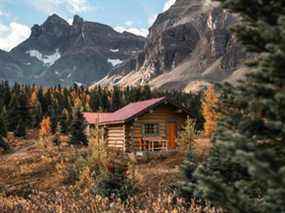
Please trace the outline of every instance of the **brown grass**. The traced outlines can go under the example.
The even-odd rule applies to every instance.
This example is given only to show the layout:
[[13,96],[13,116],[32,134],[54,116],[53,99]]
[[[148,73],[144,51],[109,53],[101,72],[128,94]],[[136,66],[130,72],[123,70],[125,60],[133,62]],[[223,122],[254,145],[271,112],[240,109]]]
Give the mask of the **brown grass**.
[[[22,194],[22,192],[30,191],[31,188],[44,191],[56,189],[57,187],[61,186],[64,181],[64,177],[59,173],[58,168],[61,163],[65,164],[67,166],[73,163],[80,154],[87,151],[84,149],[76,149],[68,146],[64,147],[58,147],[52,146],[48,141],[44,146],[39,144],[39,141],[31,140],[22,140],[20,143],[18,140],[16,148],[14,142],[14,153],[8,154],[0,157],[0,189],[4,194],[13,195]],[[26,142],[26,146],[22,144]]]
[[104,198],[85,193],[76,196],[71,192],[65,189],[53,193],[37,192],[30,196],[29,199],[25,199],[18,197],[0,197],[0,209],[4,212],[21,212],[25,213],[42,212],[72,212],[76,213],[87,212],[131,212],[147,212],[184,212],[201,213],[205,212],[212,213],[218,213],[222,211],[209,207],[202,207],[194,201],[192,201],[191,205],[187,207],[182,199],[176,199],[170,194],[162,193],[157,196],[150,193],[141,194],[141,195],[133,197],[126,203],[121,202],[120,200]]
[[[147,163],[140,164],[134,163],[130,165],[129,175],[139,187],[139,193],[124,203],[117,199],[111,198],[103,198],[93,195],[90,190],[94,184],[94,180],[92,179],[90,167],[86,166],[84,159],[89,155],[96,159],[99,158],[96,152],[90,155],[90,149],[82,147],[73,148],[64,143],[59,146],[55,146],[50,142],[52,138],[47,138],[42,141],[30,140],[17,140],[12,143],[15,152],[4,156],[0,156],[0,206],[1,212],[83,212],[192,212],[196,213],[209,212],[222,212],[214,208],[200,206],[194,201],[188,207],[181,198],[174,198],[174,195],[167,193],[168,186],[181,179],[179,167],[184,158],[185,153],[178,153],[168,158],[153,160]],[[196,141],[197,150],[204,156],[209,150],[211,145],[207,139],[200,139]],[[90,146],[92,151],[95,146]]]

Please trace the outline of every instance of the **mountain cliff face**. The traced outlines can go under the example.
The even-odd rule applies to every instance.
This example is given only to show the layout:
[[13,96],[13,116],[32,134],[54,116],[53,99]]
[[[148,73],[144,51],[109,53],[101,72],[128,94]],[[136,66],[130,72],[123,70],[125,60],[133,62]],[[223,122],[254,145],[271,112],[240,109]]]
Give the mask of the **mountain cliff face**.
[[3,79],[11,81],[16,81],[21,78],[23,77],[22,74],[22,70],[20,65],[17,60],[16,60],[11,56],[8,54],[10,53],[0,50],[0,79]]
[[159,15],[157,19],[151,28],[147,39],[126,32],[122,33],[117,32],[107,25],[85,21],[76,15],[71,25],[57,15],[52,15],[41,25],[34,25],[29,38],[9,52],[0,51],[0,79],[47,85],[71,85],[75,83],[90,85],[114,85],[131,86],[147,84],[154,88],[179,89],[191,91],[213,82],[229,81],[234,82],[239,78],[243,76],[246,71],[241,65],[244,59],[248,57],[229,29],[239,20],[236,16],[225,11],[216,4],[209,0],[176,0],[175,4],[167,11]]
[[147,83],[153,87],[182,89],[189,90],[194,85],[202,85],[214,81],[223,81],[232,76],[235,70],[239,69],[242,61],[246,56],[237,42],[235,38],[230,32],[230,27],[237,21],[237,17],[223,10],[216,4],[214,4],[207,0],[176,0],[176,3],[167,11],[159,15],[153,26],[151,28],[144,51],[141,52],[127,62],[118,67],[96,84],[104,84],[139,85]]
[[[136,54],[138,51],[142,50],[145,44],[145,38],[131,34],[126,32],[122,33],[117,32],[109,26],[97,23],[85,21],[76,15],[71,26],[63,19],[56,15],[52,15],[41,25],[34,25],[31,30],[31,34],[28,39],[13,49],[8,55],[15,60],[20,68],[16,79],[26,83],[34,83],[46,85],[54,85],[59,84],[66,85],[70,85],[74,83],[86,84],[87,85],[105,76],[117,66]],[[10,71],[2,69],[2,72],[13,74]],[[4,74],[0,78],[5,79]]]

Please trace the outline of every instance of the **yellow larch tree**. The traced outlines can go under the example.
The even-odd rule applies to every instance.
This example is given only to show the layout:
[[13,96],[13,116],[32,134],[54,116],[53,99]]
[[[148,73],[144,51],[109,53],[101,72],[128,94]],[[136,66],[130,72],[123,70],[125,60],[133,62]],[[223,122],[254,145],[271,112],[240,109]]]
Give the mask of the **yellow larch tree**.
[[44,117],[40,125],[40,136],[44,137],[48,136],[51,132],[51,121],[50,117],[46,116],[48,117]]
[[32,93],[30,100],[30,105],[31,107],[35,107],[38,101],[37,95],[37,91],[35,89]]
[[217,124],[218,117],[218,113],[216,112],[216,108],[218,104],[219,101],[218,96],[217,96],[213,85],[212,85],[208,87],[204,94],[204,96],[202,102],[202,113],[204,117],[205,121],[204,126],[204,135],[207,137],[211,137],[214,132],[215,132]]

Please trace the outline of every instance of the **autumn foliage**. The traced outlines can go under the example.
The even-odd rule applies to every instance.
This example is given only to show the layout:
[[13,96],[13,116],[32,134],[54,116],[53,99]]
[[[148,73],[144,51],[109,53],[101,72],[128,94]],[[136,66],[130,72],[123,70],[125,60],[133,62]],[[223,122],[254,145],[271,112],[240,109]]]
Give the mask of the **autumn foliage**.
[[40,135],[43,137],[48,136],[50,134],[51,130],[51,121],[50,117],[44,117],[40,125]]
[[202,113],[204,117],[205,121],[204,126],[204,135],[207,137],[211,137],[214,132],[216,129],[217,124],[218,114],[215,109],[217,106],[219,100],[217,96],[215,91],[214,86],[209,86],[205,92],[204,95],[202,102]]

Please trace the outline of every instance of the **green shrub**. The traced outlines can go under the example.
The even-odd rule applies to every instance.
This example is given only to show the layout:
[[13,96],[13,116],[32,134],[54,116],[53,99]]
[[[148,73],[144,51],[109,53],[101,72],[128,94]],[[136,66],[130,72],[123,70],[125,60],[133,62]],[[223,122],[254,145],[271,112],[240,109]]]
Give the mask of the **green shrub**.
[[0,148],[1,148],[6,152],[10,150],[10,147],[4,140],[1,136],[0,134]]
[[136,190],[135,184],[128,178],[127,174],[128,168],[126,163],[121,161],[119,162],[112,162],[107,169],[106,173],[101,173],[99,177],[97,177],[95,186],[92,190],[94,194],[104,197],[112,198],[113,197],[119,198],[124,201],[128,199],[128,197],[134,195],[134,194]]

